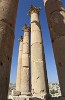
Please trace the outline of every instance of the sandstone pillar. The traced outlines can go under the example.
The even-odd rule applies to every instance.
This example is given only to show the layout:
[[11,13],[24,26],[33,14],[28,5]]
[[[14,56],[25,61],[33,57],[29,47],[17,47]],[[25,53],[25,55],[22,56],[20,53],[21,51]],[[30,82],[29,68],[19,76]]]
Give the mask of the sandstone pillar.
[[44,0],[44,3],[46,11],[48,23],[50,32],[50,34],[52,42],[53,49],[56,63],[57,67],[57,69],[59,80],[61,91],[62,95],[65,96],[65,77],[64,79],[65,73],[65,9],[64,9],[62,4],[60,0]]
[[29,13],[29,14],[31,17],[31,62],[32,66],[31,64],[32,69],[31,67],[32,71],[32,76],[31,74],[32,78],[32,95],[34,96],[43,98],[44,96],[45,95],[49,93],[48,86],[47,76],[46,71],[45,59],[43,47],[42,36],[40,25],[39,16],[40,8],[32,6],[31,7]]
[[18,0],[0,0],[0,100],[7,100],[8,89],[10,76],[11,61],[12,57],[13,46],[14,40],[14,31],[16,16],[17,8],[18,4]]
[[20,90],[21,88],[21,76],[22,78],[21,74],[22,64],[22,54],[23,50],[22,52],[23,48],[23,37],[21,36],[19,40],[20,44],[19,49],[18,62],[17,74],[16,87],[17,92],[18,91],[22,91]]
[[31,93],[30,92],[30,27],[25,24],[24,28],[23,29],[24,33],[23,40],[23,49],[22,60],[22,64],[21,77],[21,94],[24,95]]

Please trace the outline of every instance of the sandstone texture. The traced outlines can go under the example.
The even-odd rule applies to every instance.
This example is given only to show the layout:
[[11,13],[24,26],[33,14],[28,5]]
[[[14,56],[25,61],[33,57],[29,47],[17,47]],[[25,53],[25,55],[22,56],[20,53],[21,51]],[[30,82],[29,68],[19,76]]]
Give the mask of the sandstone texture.
[[32,93],[33,97],[45,98],[44,97],[44,95],[49,92],[48,89],[47,77],[46,70],[45,71],[46,67],[44,58],[44,54],[43,50],[44,52],[43,48],[42,39],[42,35],[41,31],[39,18],[40,8],[32,6],[30,8],[29,14],[31,18],[31,72],[32,76],[31,74],[32,78]]
[[22,59],[22,63],[21,76],[21,95],[26,95],[24,94],[28,95],[31,90],[30,91],[31,87],[30,80],[31,80],[30,73],[31,69],[30,71],[30,26],[29,26],[25,24],[25,26],[23,28],[24,35],[23,38],[23,48]]
[[16,90],[19,91],[20,91],[21,87],[21,74],[22,62],[22,58],[23,46],[23,37],[21,36],[19,40],[20,44],[19,49],[18,62],[17,73],[16,86]]
[[47,17],[49,27],[51,40],[52,42],[53,49],[56,63],[58,75],[60,85],[62,96],[65,96],[65,78],[64,80],[65,72],[65,55],[64,57],[65,53],[65,10],[61,2],[61,0],[44,0],[45,6]]
[[8,90],[10,76],[11,62],[12,58],[12,54],[14,41],[14,30],[16,18],[17,8],[18,4],[18,0],[13,0],[15,1],[11,0],[0,0],[0,100],[7,100]]

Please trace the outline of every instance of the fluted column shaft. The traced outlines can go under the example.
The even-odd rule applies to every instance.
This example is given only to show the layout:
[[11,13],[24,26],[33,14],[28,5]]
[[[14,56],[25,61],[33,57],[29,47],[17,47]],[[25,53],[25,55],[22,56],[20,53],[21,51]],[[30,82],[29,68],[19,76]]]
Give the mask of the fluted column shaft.
[[50,34],[52,42],[53,49],[56,63],[57,67],[58,76],[61,90],[62,95],[65,96],[65,77],[64,79],[65,73],[65,9],[64,9],[62,4],[60,0],[44,0],[44,3],[46,11],[48,23],[50,32]]
[[21,77],[21,94],[23,95],[24,94],[28,94],[30,91],[30,27],[26,25],[25,25],[23,29],[24,33],[23,42],[23,49],[22,60],[22,64]]
[[33,6],[31,6],[29,13],[31,17],[31,65],[32,69],[31,67],[32,71],[32,76],[31,74],[32,78],[32,92],[33,96],[38,95],[36,96],[41,96],[42,99],[45,93],[46,95],[48,92],[48,85],[46,71],[45,59],[43,47],[42,38],[42,34],[40,26],[39,16],[40,8],[37,8]]
[[21,76],[22,78],[21,74],[22,64],[22,54],[23,50],[22,52],[23,48],[23,39],[22,36],[19,40],[20,44],[19,49],[18,62],[17,74],[16,85],[16,89],[17,91],[21,91]]

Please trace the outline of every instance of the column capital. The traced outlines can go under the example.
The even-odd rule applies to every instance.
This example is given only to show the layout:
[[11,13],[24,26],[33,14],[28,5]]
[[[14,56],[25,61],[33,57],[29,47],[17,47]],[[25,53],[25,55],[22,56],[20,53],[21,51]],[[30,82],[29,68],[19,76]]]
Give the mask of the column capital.
[[39,14],[39,13],[41,9],[40,7],[36,7],[32,5],[31,6],[29,10],[28,15],[31,16],[31,14],[35,13],[34,12]]
[[23,36],[22,36],[18,39],[20,43],[21,42],[23,41]]
[[26,24],[25,24],[22,30],[22,31],[26,32],[30,32],[31,30],[30,26],[29,26]]

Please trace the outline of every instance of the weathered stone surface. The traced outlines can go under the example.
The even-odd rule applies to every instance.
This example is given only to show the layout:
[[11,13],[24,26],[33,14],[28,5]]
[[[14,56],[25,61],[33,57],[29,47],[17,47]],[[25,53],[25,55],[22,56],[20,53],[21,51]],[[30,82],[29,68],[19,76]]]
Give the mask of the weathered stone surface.
[[35,31],[34,30],[40,31],[40,23],[36,21],[32,21],[31,24],[32,22],[31,26],[31,30]]
[[46,70],[44,69],[46,69],[45,62],[44,54],[43,50],[42,39],[42,35],[40,25],[39,16],[40,8],[32,6],[31,7],[29,13],[29,14],[31,17],[31,41],[32,39],[31,44],[31,60],[32,66],[31,64],[32,69],[31,67],[32,71],[32,93],[33,97],[45,98],[44,97],[44,95],[49,92],[48,90],[48,86]]
[[54,54],[57,67],[58,76],[61,90],[61,93],[64,97],[65,95],[65,78],[64,80],[65,72],[65,55],[64,57],[65,53],[65,9],[64,9],[62,4],[60,0],[47,0],[45,3],[45,0],[44,0],[45,4],[45,7],[47,16],[48,22],[50,33],[51,38],[53,47]]
[[[18,2],[15,1],[17,0],[14,0],[13,5],[12,2],[12,0],[7,1],[3,0],[0,0],[0,100],[7,100],[8,90],[9,83],[10,77],[10,71],[12,55],[14,40],[14,29],[16,17],[17,8]],[[15,6],[13,10],[13,7],[16,3],[16,8]],[[11,3],[12,5],[11,7]],[[13,21],[12,19],[13,17]]]
[[23,50],[22,52],[23,48],[23,40],[22,35],[20,39],[19,38],[20,44],[19,49],[18,62],[17,73],[16,86],[16,90],[19,91],[20,91],[21,87],[21,74],[22,62],[22,54]]
[[29,31],[25,31],[24,36],[25,37],[26,36],[30,36],[30,35]]
[[35,32],[33,34],[32,32],[31,38],[32,36],[31,44],[33,45],[35,43],[42,43],[42,39],[40,33],[40,31],[36,30],[36,28],[33,29],[35,30],[31,29],[31,31]]
[[31,92],[21,92],[21,95],[28,98],[29,97],[31,97]]
[[[45,78],[44,71],[44,66],[45,68],[43,61],[40,61],[36,62],[32,62],[32,77],[33,75],[32,79],[32,83],[35,83],[33,84],[32,84],[32,88],[33,94],[35,94],[40,93],[40,95],[42,91],[44,94],[45,90],[45,82],[44,84],[45,79],[44,76]],[[40,71],[40,69],[41,69],[41,70]]]
[[22,66],[29,66],[29,54],[22,54]]
[[35,12],[30,14],[34,17],[31,17],[31,23],[33,23],[35,21],[39,22],[39,18],[38,13]]
[[[30,98],[25,98],[25,97],[14,97],[14,99],[13,100],[65,100],[65,97],[58,97],[58,98],[57,97],[54,97],[53,98],[51,97],[51,98],[46,99],[44,98],[45,99],[37,98],[37,97],[33,97],[31,98],[31,97]],[[9,98],[8,100],[10,100]],[[12,100],[12,99],[11,100]]]
[[[25,96],[19,95],[21,96],[13,96],[11,100],[32,100],[31,96]],[[8,100],[10,100],[9,98]]]
[[[53,0],[47,1],[49,0],[44,0],[44,4],[47,12],[47,14],[51,15],[49,14],[53,15],[51,14],[54,13],[56,11],[60,11],[65,10],[61,2],[59,1],[61,0]],[[52,4],[53,4],[53,5],[52,6]],[[51,6],[50,7],[50,5],[51,5]]]
[[25,54],[29,54],[30,50],[30,47],[28,43],[23,43],[23,53]]
[[65,81],[64,77],[65,73],[65,66],[64,68],[65,64],[65,36],[62,37],[56,40],[55,41],[53,44],[53,48],[56,62],[58,74],[60,85],[62,94],[64,95],[65,93]]
[[12,96],[17,96],[21,95],[21,92],[20,91],[12,90]]
[[[30,41],[29,40],[29,36],[24,36],[23,44],[24,43],[29,43]],[[27,33],[27,32],[26,31],[26,33]]]
[[31,60],[34,61],[38,61],[41,60],[39,61],[43,60],[43,56],[42,53],[43,55],[42,44],[38,43],[36,43],[32,45],[31,48]]
[[[1,1],[0,2],[0,20],[8,24],[12,27],[15,26],[15,21],[17,9],[18,0],[14,1],[16,0],[12,1],[14,0],[8,0],[10,1],[6,0],[8,1],[3,0]],[[14,12],[14,13],[13,14],[13,12]]]
[[31,88],[30,85],[31,87],[30,80],[30,27],[25,24],[24,28],[23,29],[24,33],[23,42],[23,50],[22,59],[22,63],[21,76],[21,94],[23,95],[27,94],[26,95],[31,91],[30,88]]
[[30,75],[29,71],[30,71],[28,67],[27,69],[25,65],[22,69],[21,77],[22,75],[21,80],[21,92],[25,94],[27,92],[29,92],[29,73]]
[[11,100],[26,100],[26,98],[22,97],[18,97],[20,96],[16,97],[18,96],[12,98],[14,99]]
[[[50,34],[52,41],[54,41],[56,39],[62,37],[60,36],[65,36],[65,23],[64,25],[65,21],[65,12],[63,11],[56,11],[58,12],[54,12],[49,18],[50,18],[49,23],[51,33]],[[64,16],[63,20],[62,17],[62,16]],[[60,19],[61,19],[61,20],[60,21]],[[59,23],[60,23],[60,24],[59,25]]]

